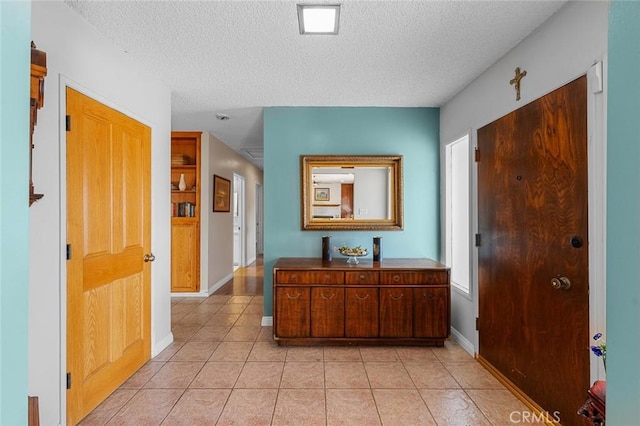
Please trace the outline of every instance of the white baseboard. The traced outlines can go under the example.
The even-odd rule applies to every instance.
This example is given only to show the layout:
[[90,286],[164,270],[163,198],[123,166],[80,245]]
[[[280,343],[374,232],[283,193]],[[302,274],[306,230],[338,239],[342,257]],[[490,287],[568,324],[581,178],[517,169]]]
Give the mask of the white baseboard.
[[206,291],[201,291],[199,292],[173,292],[171,293],[171,297],[208,297],[210,294]]
[[171,295],[173,297],[208,297],[212,294],[219,289],[230,280],[233,278],[234,274],[232,272],[206,289],[204,289],[199,292],[172,292]]
[[212,285],[208,287],[208,294],[210,295],[214,293],[230,280],[233,278],[234,274],[233,272],[223,278]]
[[171,344],[174,340],[173,334],[171,332],[153,346],[151,352],[151,358],[155,357]]
[[273,326],[273,317],[271,316],[263,316],[262,318],[261,325],[264,326]]
[[246,264],[247,266],[250,265],[255,262],[257,258],[256,257],[256,256],[253,257],[247,260]]
[[475,358],[475,349],[473,343],[466,339],[462,334],[452,327],[451,330],[451,335],[452,339],[468,352],[471,356]]

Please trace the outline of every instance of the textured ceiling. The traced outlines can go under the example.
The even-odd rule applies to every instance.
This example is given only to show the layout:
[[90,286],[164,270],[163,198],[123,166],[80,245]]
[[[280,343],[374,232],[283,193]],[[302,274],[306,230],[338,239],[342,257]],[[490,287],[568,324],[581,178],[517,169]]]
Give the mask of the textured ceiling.
[[[343,0],[328,3],[341,3],[340,30],[338,36],[303,36],[299,34],[296,3],[322,3],[327,1],[266,1],[66,1],[69,6],[145,67],[158,75],[172,89],[172,129],[177,130],[202,130],[210,132],[249,159],[246,150],[260,151],[262,144],[262,108],[266,106],[415,106],[438,107],[445,103],[564,5],[565,1],[365,1]],[[218,113],[228,114],[229,119],[224,121],[215,118]],[[261,168],[261,159],[252,159]]]

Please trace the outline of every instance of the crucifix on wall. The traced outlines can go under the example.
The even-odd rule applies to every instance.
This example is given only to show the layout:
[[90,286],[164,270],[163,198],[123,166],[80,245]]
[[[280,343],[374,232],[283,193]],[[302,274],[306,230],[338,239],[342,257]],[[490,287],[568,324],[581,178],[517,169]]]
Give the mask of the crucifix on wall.
[[526,70],[521,72],[519,67],[518,66],[515,70],[515,76],[514,78],[510,80],[510,85],[515,85],[516,95],[516,101],[518,101],[521,99],[520,92],[520,83],[521,79],[527,75],[527,71]]

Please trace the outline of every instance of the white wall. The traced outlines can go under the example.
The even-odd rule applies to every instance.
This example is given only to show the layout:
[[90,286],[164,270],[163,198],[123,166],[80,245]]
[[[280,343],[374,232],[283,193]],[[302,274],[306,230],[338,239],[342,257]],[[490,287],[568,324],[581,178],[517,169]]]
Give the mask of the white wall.
[[[202,282],[201,289],[211,294],[230,279],[233,275],[233,211],[227,212],[213,212],[213,174],[217,175],[230,180],[233,184],[233,174],[235,173],[245,178],[245,237],[246,259],[248,263],[256,259],[256,183],[263,184],[263,172],[211,134],[204,132],[202,136],[202,149],[201,228],[201,276]],[[208,287],[203,284],[208,282]]]
[[[335,218],[341,218],[341,196],[342,183],[321,183],[316,187],[312,188],[313,192],[310,196],[312,205],[312,216],[329,216]],[[329,191],[329,200],[325,201],[315,201],[315,188],[327,188]]]
[[[471,148],[475,147],[477,129],[586,73],[594,62],[603,60],[606,55],[608,22],[608,2],[570,2],[538,29],[441,108],[440,122],[442,157],[444,162],[444,146],[467,132],[471,135]],[[477,333],[475,329],[475,318],[477,314],[477,252],[474,248],[473,261],[473,301],[453,290],[452,299],[452,325],[457,333],[477,350]],[[521,82],[521,101],[516,102],[514,87],[508,83],[513,77],[516,66],[528,72]],[[477,201],[475,193],[472,200],[473,233],[477,231]],[[591,274],[591,290],[603,287],[605,283]],[[602,243],[590,224],[590,244],[595,245]],[[477,170],[474,163],[472,173],[472,188],[477,188]],[[591,268],[604,269],[600,259],[591,259]],[[604,144],[604,139],[593,139],[590,134],[590,155],[594,144]],[[590,170],[590,191],[594,188],[594,180]],[[446,184],[443,172],[442,179],[442,194]],[[442,233],[445,242],[446,230],[443,226]],[[590,197],[590,210],[594,206]]]
[[101,36],[87,23],[60,1],[32,3],[32,39],[40,49],[47,53],[48,74],[45,81],[45,107],[40,110],[34,136],[33,177],[36,191],[46,195],[30,208],[29,333],[29,394],[39,396],[41,425],[66,424],[66,393],[62,390],[66,371],[66,272],[64,254],[66,227],[65,139],[63,122],[66,109],[64,91],[67,85],[150,126],[152,130],[152,249],[157,259],[152,265],[152,316],[151,333],[152,355],[156,354],[172,341],[170,326],[170,200],[167,185],[169,181],[171,104],[170,89],[151,73],[140,68],[123,51]]
[[354,185],[354,219],[369,219],[390,218],[389,214],[390,212],[388,202],[390,198],[389,191],[389,168],[373,168],[363,167],[354,169],[355,176]]

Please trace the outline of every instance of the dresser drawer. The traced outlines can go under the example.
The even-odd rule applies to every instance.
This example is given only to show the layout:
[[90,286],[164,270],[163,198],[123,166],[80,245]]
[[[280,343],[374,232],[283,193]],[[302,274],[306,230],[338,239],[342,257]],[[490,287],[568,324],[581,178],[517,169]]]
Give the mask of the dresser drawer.
[[449,283],[448,278],[448,271],[416,271],[412,272],[380,272],[380,284],[387,285],[397,285],[440,284],[445,285]]
[[345,273],[345,280],[346,284],[376,285],[380,284],[379,283],[379,272],[357,271],[351,271]]
[[344,284],[344,272],[338,271],[310,271],[288,270],[278,270],[276,273],[276,284]]

